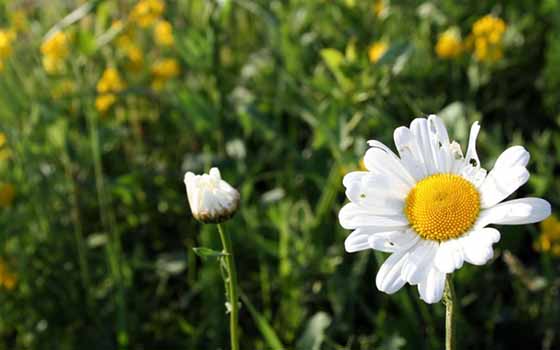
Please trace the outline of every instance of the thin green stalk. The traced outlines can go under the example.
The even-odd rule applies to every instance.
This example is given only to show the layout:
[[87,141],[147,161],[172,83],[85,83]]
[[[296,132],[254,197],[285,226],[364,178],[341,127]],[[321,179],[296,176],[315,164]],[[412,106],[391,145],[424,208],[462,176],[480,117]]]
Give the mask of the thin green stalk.
[[449,273],[446,278],[445,285],[443,300],[446,307],[446,319],[445,348],[447,350],[455,350],[455,318],[454,311],[455,297],[455,293],[452,281],[451,275]]
[[74,237],[78,256],[78,260],[81,278],[87,301],[89,307],[93,306],[92,298],[91,297],[92,287],[87,258],[86,253],[86,247],[81,220],[77,186],[72,173],[71,161],[65,146],[63,147],[63,163],[67,179],[71,185],[71,194],[70,199],[72,208],[71,211],[71,216],[74,229]]
[[230,307],[230,328],[231,350],[239,350],[238,325],[238,301],[237,278],[237,274],[235,265],[232,245],[231,240],[229,235],[225,233],[221,224],[217,224],[225,256],[224,258],[228,274],[226,282],[228,286],[228,295]]
[[109,268],[111,276],[117,287],[117,293],[115,297],[117,308],[117,341],[120,350],[127,349],[129,341],[127,328],[126,315],[127,314],[125,289],[122,270],[122,266],[120,238],[115,228],[114,221],[109,212],[108,207],[108,201],[105,191],[103,169],[101,159],[97,121],[97,115],[91,111],[88,114],[88,121],[89,135],[93,159],[96,188],[99,205],[101,219],[104,229],[110,233],[110,238],[106,249]]

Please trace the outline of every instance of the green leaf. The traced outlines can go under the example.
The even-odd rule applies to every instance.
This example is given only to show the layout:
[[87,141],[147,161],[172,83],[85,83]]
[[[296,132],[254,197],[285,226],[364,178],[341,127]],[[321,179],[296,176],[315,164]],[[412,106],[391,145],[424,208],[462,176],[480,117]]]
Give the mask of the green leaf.
[[193,249],[194,253],[200,257],[220,257],[228,255],[224,253],[219,251],[204,247],[194,247]]
[[304,333],[297,343],[296,349],[301,350],[320,350],[320,349],[325,337],[325,332],[327,328],[328,328],[332,321],[331,317],[327,313],[323,312],[318,312],[310,319],[307,325],[306,329]]
[[241,290],[240,295],[243,302],[247,307],[248,310],[256,324],[256,325],[264,339],[268,345],[267,349],[274,350],[281,350],[286,349],[281,342],[278,336],[271,325],[263,315],[256,310],[256,309],[244,293]]
[[331,71],[337,71],[344,60],[344,55],[339,51],[335,49],[331,48],[327,48],[320,51],[321,56]]

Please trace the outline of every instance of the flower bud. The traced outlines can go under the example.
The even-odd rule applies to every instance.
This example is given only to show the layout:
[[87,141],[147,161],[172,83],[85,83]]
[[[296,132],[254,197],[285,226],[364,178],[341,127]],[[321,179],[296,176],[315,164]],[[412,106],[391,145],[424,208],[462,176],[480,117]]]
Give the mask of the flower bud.
[[220,171],[215,167],[210,169],[209,174],[196,175],[191,172],[187,172],[184,177],[188,200],[194,218],[204,223],[217,223],[225,221],[232,217],[238,209],[240,198],[239,192],[225,181],[221,179]]

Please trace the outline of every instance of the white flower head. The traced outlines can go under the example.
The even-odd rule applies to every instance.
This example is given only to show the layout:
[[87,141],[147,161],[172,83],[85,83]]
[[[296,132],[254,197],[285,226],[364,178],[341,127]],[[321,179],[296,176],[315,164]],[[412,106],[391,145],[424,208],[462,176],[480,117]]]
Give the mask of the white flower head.
[[475,265],[483,265],[493,257],[493,244],[499,242],[500,234],[497,229],[486,227],[490,224],[513,225],[534,223],[543,220],[551,214],[551,208],[548,202],[539,198],[525,198],[503,201],[528,180],[529,176],[526,166],[529,160],[529,153],[521,146],[510,147],[501,154],[490,173],[481,168],[475,146],[480,127],[476,121],[472,126],[465,156],[456,142],[450,142],[444,123],[435,114],[424,118],[416,118],[409,127],[398,127],[393,134],[399,157],[383,144],[374,140],[368,142],[370,147],[363,158],[367,171],[351,172],[344,177],[343,182],[349,202],[339,212],[340,223],[344,228],[354,230],[345,240],[345,248],[349,253],[369,249],[392,253],[379,269],[376,279],[376,285],[379,290],[392,295],[407,283],[417,285],[421,299],[428,303],[441,301],[446,275],[461,267],[465,261]]
[[210,169],[209,174],[196,175],[191,172],[187,172],[184,177],[188,200],[193,216],[198,220],[205,223],[215,223],[222,222],[232,217],[238,209],[240,198],[239,192],[225,181],[221,179],[220,171],[215,167]]

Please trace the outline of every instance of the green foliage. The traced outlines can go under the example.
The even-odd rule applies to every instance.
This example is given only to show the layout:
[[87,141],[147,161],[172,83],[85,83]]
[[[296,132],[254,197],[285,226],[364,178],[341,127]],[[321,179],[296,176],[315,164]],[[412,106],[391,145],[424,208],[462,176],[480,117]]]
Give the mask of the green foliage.
[[[0,131],[6,135],[6,145],[0,145],[0,183],[14,184],[15,196],[9,206],[0,207],[0,260],[18,277],[14,288],[0,288],[0,349],[227,349],[227,320],[220,262],[222,255],[216,226],[198,224],[190,215],[182,179],[185,170],[200,173],[218,165],[225,179],[241,192],[241,206],[235,217],[224,224],[232,235],[241,292],[240,324],[242,349],[435,349],[443,347],[443,305],[425,305],[409,285],[391,297],[375,290],[374,275],[385,257],[382,253],[346,254],[343,240],[350,233],[339,226],[337,214],[345,199],[341,181],[345,173],[356,169],[370,138],[392,145],[392,130],[423,114],[440,113],[453,137],[465,146],[470,124],[478,119],[482,126],[478,149],[486,169],[509,144],[523,144],[531,153],[531,180],[517,195],[542,196],[559,206],[560,89],[560,5],[557,0],[500,3],[443,1],[429,2],[386,1],[383,11],[376,15],[373,1],[169,0],[161,17],[172,23],[174,45],[165,47],[154,43],[153,25],[128,32],[127,21],[135,2],[125,1],[53,1],[43,7],[28,1],[0,2],[1,28],[16,28],[15,11],[23,11],[27,24],[19,30],[0,73]],[[558,257],[534,251],[533,244],[539,233],[538,225],[499,228],[503,235],[492,265],[463,267],[454,277],[462,311],[456,328],[463,349],[560,348]],[[439,59],[434,50],[439,34],[455,25],[466,40],[474,21],[492,12],[507,23],[502,59],[495,62],[478,62],[469,50],[450,60]],[[46,73],[40,48],[46,33],[58,25],[70,36],[69,52],[59,73]],[[107,67],[116,67],[127,86],[106,113],[95,109],[98,80]],[[181,72],[157,88],[150,66],[162,58],[176,59]],[[131,34],[144,59],[141,68],[134,70],[119,37]],[[375,41],[385,41],[389,48],[376,63],[368,60],[368,48]],[[126,27],[111,26],[119,19]]]

